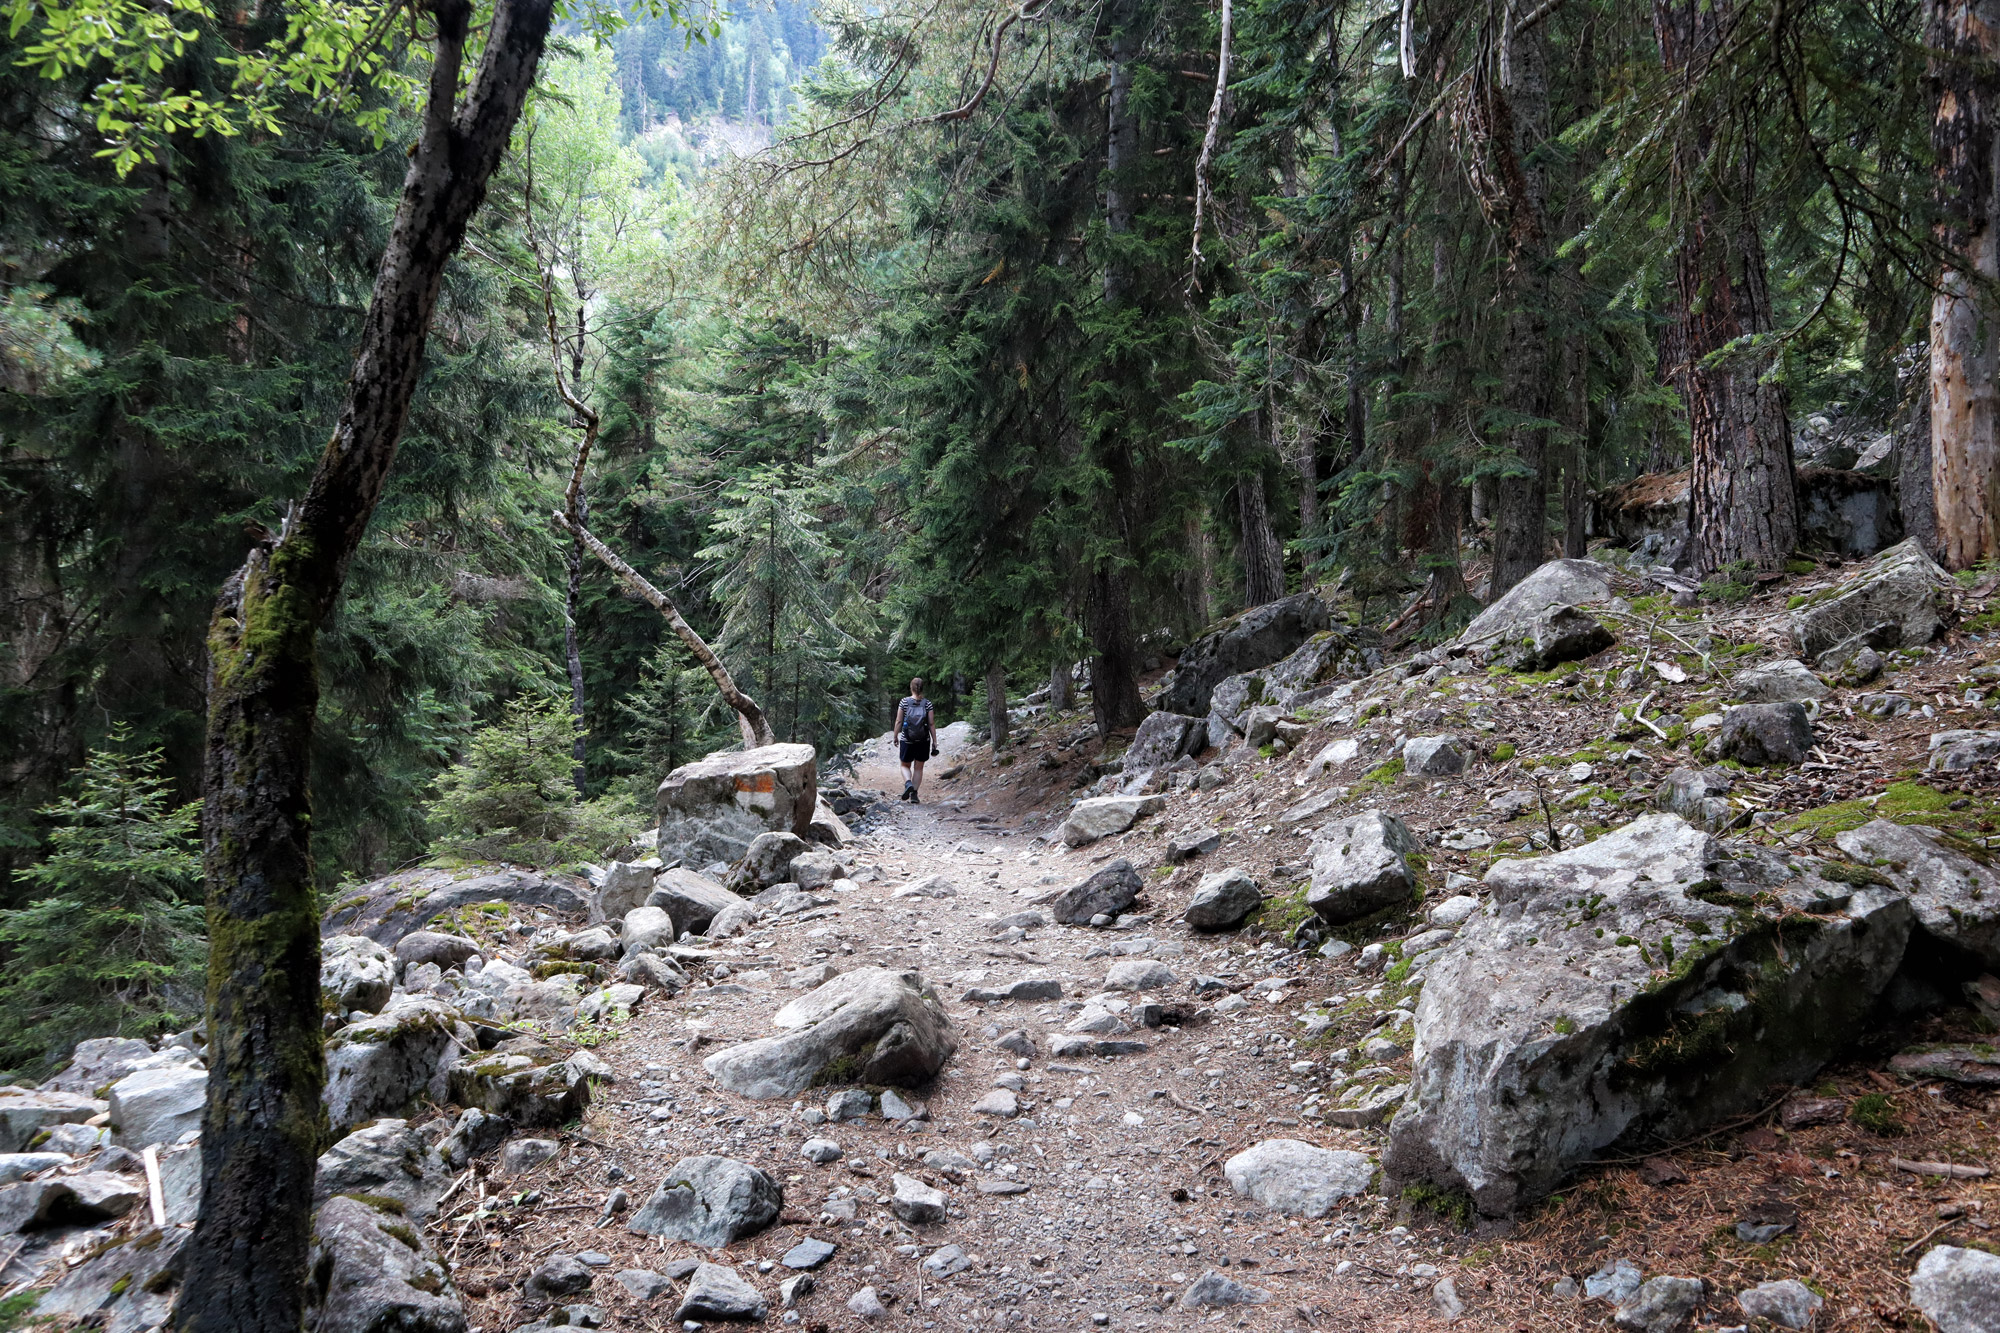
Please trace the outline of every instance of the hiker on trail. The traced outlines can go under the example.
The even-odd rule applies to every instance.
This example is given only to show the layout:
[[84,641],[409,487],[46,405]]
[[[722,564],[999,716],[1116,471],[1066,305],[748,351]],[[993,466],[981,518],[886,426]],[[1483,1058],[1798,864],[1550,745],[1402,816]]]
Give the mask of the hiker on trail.
[[910,680],[910,696],[901,701],[897,710],[896,730],[905,785],[901,800],[918,802],[924,762],[939,753],[933,706],[925,696],[925,682],[920,676]]

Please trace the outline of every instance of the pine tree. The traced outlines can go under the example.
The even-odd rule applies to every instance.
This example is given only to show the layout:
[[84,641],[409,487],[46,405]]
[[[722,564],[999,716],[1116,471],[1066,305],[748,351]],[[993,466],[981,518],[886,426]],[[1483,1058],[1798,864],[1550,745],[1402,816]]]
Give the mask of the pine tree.
[[197,804],[174,805],[160,752],[126,753],[129,733],[118,727],[111,735],[112,749],[92,750],[74,776],[75,792],[41,811],[52,823],[47,856],[14,876],[27,905],[0,913],[0,947],[7,959],[0,971],[0,1068],[41,1077],[63,1063],[77,1040],[110,1035],[150,1037],[187,1025],[201,1015],[204,946]]

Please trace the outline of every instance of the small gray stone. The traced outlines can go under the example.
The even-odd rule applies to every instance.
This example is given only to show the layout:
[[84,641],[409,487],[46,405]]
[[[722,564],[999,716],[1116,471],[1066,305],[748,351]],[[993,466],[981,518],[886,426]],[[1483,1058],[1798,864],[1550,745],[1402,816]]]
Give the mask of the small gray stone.
[[982,1096],[971,1108],[973,1113],[1011,1119],[1017,1116],[1020,1110],[1018,1099],[1013,1091],[1005,1089],[995,1089]]
[[800,1299],[809,1294],[815,1289],[816,1281],[810,1273],[799,1273],[784,1280],[778,1285],[782,1308],[789,1310],[794,1308]]
[[1024,1058],[1033,1058],[1039,1053],[1031,1037],[1022,1029],[1016,1029],[999,1038],[995,1043],[996,1048]]
[[1047,903],[1052,918],[1060,924],[1079,925],[1090,924],[1096,916],[1112,917],[1132,907],[1144,887],[1143,880],[1128,860],[1121,857],[1077,884],[1053,896]]
[[1275,1211],[1298,1217],[1317,1218],[1325,1216],[1339,1200],[1366,1192],[1376,1165],[1364,1155],[1352,1151],[1324,1149],[1295,1139],[1266,1140],[1228,1159],[1223,1172],[1237,1194]]
[[1108,991],[1138,991],[1171,987],[1177,982],[1170,969],[1158,961],[1143,959],[1130,959],[1113,964],[1108,968],[1103,987]]
[[1262,1288],[1240,1284],[1211,1269],[1200,1275],[1183,1294],[1177,1304],[1184,1312],[1213,1307],[1225,1307],[1268,1303],[1272,1298],[1272,1293]]
[[678,1161],[650,1198],[627,1225],[631,1233],[685,1240],[714,1250],[765,1229],[778,1219],[784,1196],[776,1181],[750,1164],[718,1156],[692,1156]]
[[1746,670],[1737,674],[1732,683],[1734,699],[1750,703],[1770,703],[1801,702],[1825,698],[1831,692],[1804,663],[1796,659],[1786,659]]
[[885,1089],[878,1098],[879,1112],[885,1120],[904,1121],[916,1118],[920,1112],[892,1089]]
[[635,1300],[643,1302],[651,1301],[672,1290],[672,1284],[663,1274],[643,1269],[625,1269],[616,1274],[615,1279]]
[[824,1138],[814,1138],[806,1140],[801,1149],[802,1155],[807,1159],[817,1164],[828,1164],[840,1159],[843,1155],[843,1150],[840,1144],[832,1140]]
[[972,1262],[962,1247],[954,1244],[940,1247],[925,1258],[920,1265],[926,1274],[938,1278],[949,1277],[971,1268]]
[[870,1094],[863,1090],[850,1088],[839,1091],[828,1098],[824,1110],[829,1122],[837,1123],[865,1118],[873,1109],[874,1101]]
[[1262,897],[1257,881],[1241,868],[1233,867],[1203,876],[1182,914],[1189,926],[1202,930],[1220,930],[1234,927],[1261,905]]
[[827,1262],[837,1252],[837,1246],[831,1242],[815,1238],[808,1238],[789,1249],[779,1260],[785,1267],[796,1270],[814,1270]]
[[1635,1293],[1619,1305],[1613,1316],[1613,1324],[1627,1333],[1674,1333],[1682,1327],[1700,1304],[1704,1293],[1704,1285],[1700,1279],[1661,1275],[1645,1281]]
[[500,1174],[504,1176],[518,1175],[531,1171],[556,1157],[560,1147],[554,1140],[531,1138],[525,1138],[508,1143],[502,1151],[500,1162]]
[[861,1320],[872,1322],[887,1317],[888,1311],[880,1299],[874,1286],[865,1286],[851,1295],[845,1303],[847,1309]]
[[1732,758],[1749,765],[1798,764],[1809,756],[1814,740],[1813,728],[1805,707],[1799,702],[1744,705],[1727,710],[1712,746],[1722,758]]
[[1456,736],[1443,734],[1412,738],[1406,742],[1403,750],[1404,772],[1415,776],[1440,777],[1462,773],[1466,766],[1466,755],[1462,744]]
[[1432,1288],[1431,1297],[1434,1311],[1447,1322],[1454,1322],[1463,1317],[1465,1310],[1464,1302],[1459,1296],[1452,1278],[1446,1277],[1439,1280]]
[[594,1280],[592,1272],[575,1255],[556,1255],[547,1260],[530,1275],[522,1287],[527,1295],[550,1299],[589,1292]]
[[690,1277],[686,1293],[674,1316],[676,1320],[716,1319],[753,1321],[762,1319],[767,1307],[763,1297],[734,1269],[714,1263],[701,1263]]
[[1584,1290],[1586,1298],[1607,1300],[1615,1304],[1622,1304],[1638,1291],[1643,1281],[1643,1272],[1628,1260],[1621,1258],[1608,1262],[1585,1279]]
[[1791,1279],[1764,1282],[1738,1294],[1737,1301],[1745,1316],[1751,1319],[1765,1319],[1781,1328],[1803,1330],[1809,1326],[1815,1313],[1824,1303],[1823,1298],[1799,1281]]
[[911,1176],[898,1173],[893,1176],[894,1193],[890,1207],[896,1217],[914,1226],[944,1221],[949,1199],[940,1191]]

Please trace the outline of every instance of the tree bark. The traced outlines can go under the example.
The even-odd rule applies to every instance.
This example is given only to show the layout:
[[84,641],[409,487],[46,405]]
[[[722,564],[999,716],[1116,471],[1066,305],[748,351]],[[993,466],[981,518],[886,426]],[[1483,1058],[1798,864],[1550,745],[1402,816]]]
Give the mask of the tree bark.
[[1994,298],[2000,270],[2000,126],[2000,0],[1928,0],[1924,35],[1931,50],[1930,76],[1938,94],[1933,130],[1940,243],[1951,256],[1934,295],[1930,324],[1930,475],[1938,559],[1949,569],[1962,569],[2000,554],[2000,338],[2000,302]]
[[996,660],[989,664],[986,675],[986,684],[988,699],[989,727],[993,749],[997,752],[1006,746],[1008,738],[1008,713],[1006,687],[1006,668],[1002,662]]
[[665,617],[672,628],[716,684],[719,693],[738,715],[739,727],[746,749],[775,744],[775,735],[760,705],[737,686],[731,674],[706,642],[680,614],[672,601],[589,532],[558,511],[552,516],[557,524],[576,538],[610,570]]
[[[1699,575],[1739,562],[1758,570],[1778,570],[1796,547],[1800,519],[1783,390],[1766,377],[1776,353],[1752,349],[1709,360],[1740,338],[1774,331],[1761,237],[1746,213],[1756,174],[1753,143],[1742,139],[1718,147],[1716,126],[1699,124],[1685,130],[1672,164],[1677,190],[1704,174],[1717,183],[1689,198],[1676,254],[1674,305],[1677,349],[1683,359],[1675,375],[1688,410],[1691,456],[1689,565]],[[1665,69],[1694,78],[1716,45],[1731,9],[1728,0],[1654,0],[1655,29]],[[1723,184],[1741,196],[1729,201],[1716,192]],[[1705,154],[1727,154],[1727,160],[1705,164]]]
[[1241,558],[1244,569],[1247,606],[1263,605],[1284,596],[1284,582],[1281,549],[1272,528],[1262,471],[1252,471],[1240,479],[1237,487],[1241,537]]
[[1093,572],[1090,605],[1093,644],[1092,683],[1093,708],[1099,736],[1106,736],[1115,730],[1137,726],[1147,712],[1137,686],[1137,656],[1130,630],[1129,592],[1123,571],[1102,568]]
[[[585,720],[586,698],[578,628],[584,549],[580,539],[573,538],[566,554],[567,582],[565,605],[565,652],[572,697],[571,704],[575,733],[572,744],[573,782],[580,800],[588,800],[586,767],[587,755]],[[578,503],[580,522],[588,522],[587,504],[579,494]]]
[[1549,351],[1549,257],[1545,170],[1534,157],[1547,136],[1549,111],[1545,26],[1538,24],[1524,33],[1503,32],[1500,43],[1506,70],[1488,96],[1494,178],[1505,207],[1493,213],[1493,222],[1505,226],[1511,258],[1504,275],[1501,302],[1505,312],[1501,370],[1503,402],[1518,423],[1506,429],[1514,466],[1495,481],[1492,573],[1488,596],[1496,598],[1542,564],[1546,558],[1549,455],[1547,428],[1539,423],[1550,418],[1552,361]]
[[1059,659],[1051,666],[1050,679],[1050,713],[1067,710],[1073,706],[1072,681],[1073,664],[1067,660]]
[[432,0],[437,35],[426,108],[358,344],[359,349],[333,436],[278,538],[255,549],[222,591],[211,625],[203,827],[210,947],[207,992],[209,1078],[202,1128],[202,1203],[183,1261],[184,1282],[171,1318],[180,1333],[273,1333],[302,1327],[315,1167],[326,1133],[319,977],[319,913],[310,842],[309,754],[318,697],[314,647],[382,492],[418,378],[444,269],[481,202],[534,79],[551,20],[551,0],[498,0],[488,27],[480,67],[462,104],[456,96],[473,7],[468,0]]

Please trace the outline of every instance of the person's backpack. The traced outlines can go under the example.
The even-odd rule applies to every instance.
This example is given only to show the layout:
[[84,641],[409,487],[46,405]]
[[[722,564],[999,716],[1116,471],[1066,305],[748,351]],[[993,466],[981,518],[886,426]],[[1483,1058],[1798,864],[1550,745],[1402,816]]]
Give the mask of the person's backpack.
[[927,742],[929,738],[929,723],[931,704],[927,699],[904,703],[902,718],[902,738],[906,743],[914,744]]

